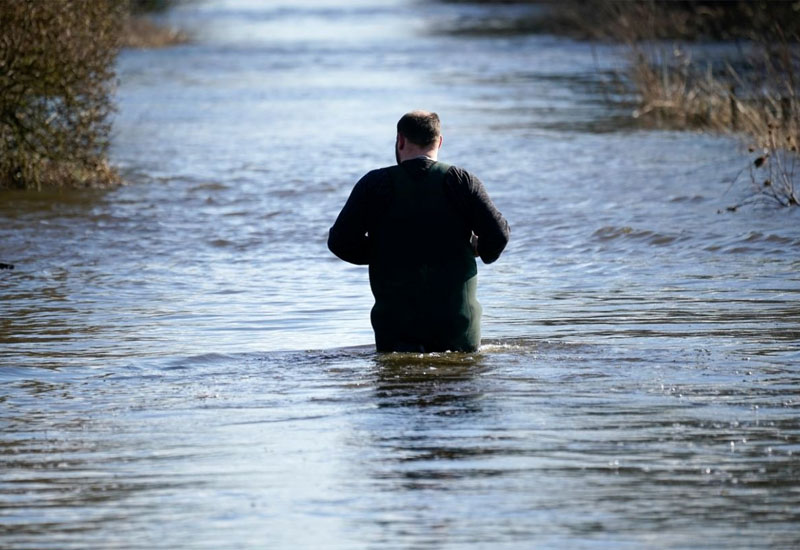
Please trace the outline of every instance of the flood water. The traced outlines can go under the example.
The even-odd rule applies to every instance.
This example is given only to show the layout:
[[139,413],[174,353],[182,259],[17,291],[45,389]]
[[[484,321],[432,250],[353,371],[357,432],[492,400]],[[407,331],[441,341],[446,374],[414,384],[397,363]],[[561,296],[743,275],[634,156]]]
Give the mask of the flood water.
[[[3,549],[364,548],[731,549],[800,548],[800,213],[766,206],[724,211],[743,197],[747,187],[729,183],[750,161],[734,138],[640,129],[629,122],[630,106],[599,84],[625,61],[614,48],[550,37],[445,33],[487,13],[511,13],[519,8],[370,0],[275,2],[216,0],[186,3],[166,15],[196,37],[188,46],[121,54],[112,157],[131,184],[114,190],[0,194],[0,260],[16,266],[0,272],[0,543]],[[431,108],[441,115],[445,133],[441,159],[476,172],[513,228],[508,250],[495,265],[479,267],[484,343],[479,353],[424,356],[373,353],[367,269],[339,262],[325,248],[328,230],[356,180],[368,170],[393,163],[394,123],[412,108]]]

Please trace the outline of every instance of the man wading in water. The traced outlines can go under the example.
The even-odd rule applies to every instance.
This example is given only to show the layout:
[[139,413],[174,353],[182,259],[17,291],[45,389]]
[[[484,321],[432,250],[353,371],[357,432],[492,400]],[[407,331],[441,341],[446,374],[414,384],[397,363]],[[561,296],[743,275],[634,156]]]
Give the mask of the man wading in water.
[[465,170],[436,161],[442,141],[438,114],[430,112],[414,111],[403,116],[397,124],[396,153],[397,165],[368,172],[356,185],[329,233],[328,247],[336,256],[350,263],[369,266],[369,279],[375,302],[371,316],[378,351],[434,352],[445,351],[474,351],[479,347],[481,307],[476,298],[477,269],[475,255],[488,264],[498,258],[508,242],[509,230],[507,222],[494,206],[481,182]]

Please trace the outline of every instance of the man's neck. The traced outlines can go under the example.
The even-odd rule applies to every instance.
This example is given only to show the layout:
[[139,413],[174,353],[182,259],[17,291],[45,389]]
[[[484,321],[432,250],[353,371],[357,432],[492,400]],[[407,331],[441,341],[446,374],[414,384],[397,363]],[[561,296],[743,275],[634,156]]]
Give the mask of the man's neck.
[[434,151],[416,151],[402,156],[400,160],[402,162],[409,160],[424,158],[431,159],[429,160],[437,161],[438,157],[438,150]]

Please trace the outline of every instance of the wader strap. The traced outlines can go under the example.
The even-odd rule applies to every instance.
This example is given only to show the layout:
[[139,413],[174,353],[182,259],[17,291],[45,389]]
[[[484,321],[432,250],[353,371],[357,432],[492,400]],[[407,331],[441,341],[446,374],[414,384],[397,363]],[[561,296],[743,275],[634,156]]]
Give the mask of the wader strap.
[[398,165],[389,167],[389,173],[393,183],[395,200],[406,205],[399,208],[414,210],[415,202],[426,196],[440,197],[440,200],[444,200],[443,182],[450,165],[445,163],[435,162],[428,170],[423,178],[415,181],[402,166]]
[[451,165],[441,162],[436,161],[430,168],[429,172],[427,177],[432,179],[434,178],[442,182]]
[[[426,175],[421,181],[433,181],[438,180],[443,181],[444,177],[451,166],[451,165],[436,161],[429,169]],[[389,171],[393,179],[398,182],[414,181],[402,166],[398,165],[394,165],[389,168]]]
[[371,316],[379,351],[411,349],[430,351],[460,350],[465,351],[476,350],[480,343],[480,308],[475,295],[477,269],[469,240],[469,234],[461,222],[458,209],[448,199],[444,183],[450,164],[435,162],[420,179],[414,179],[402,166],[396,165],[389,169],[392,187],[392,197],[375,230],[370,266],[370,281],[375,300]]

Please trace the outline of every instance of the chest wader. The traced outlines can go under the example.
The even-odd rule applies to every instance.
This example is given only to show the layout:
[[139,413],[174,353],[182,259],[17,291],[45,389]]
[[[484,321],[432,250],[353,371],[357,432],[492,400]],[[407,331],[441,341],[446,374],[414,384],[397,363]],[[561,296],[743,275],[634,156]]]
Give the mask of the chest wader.
[[390,167],[392,194],[386,210],[381,212],[370,231],[372,247],[369,270],[371,286],[375,301],[371,316],[378,351],[475,351],[480,343],[480,325],[481,307],[476,299],[477,267],[469,240],[472,232],[445,195],[443,182],[449,165],[436,162],[422,180],[414,181],[401,166]]

